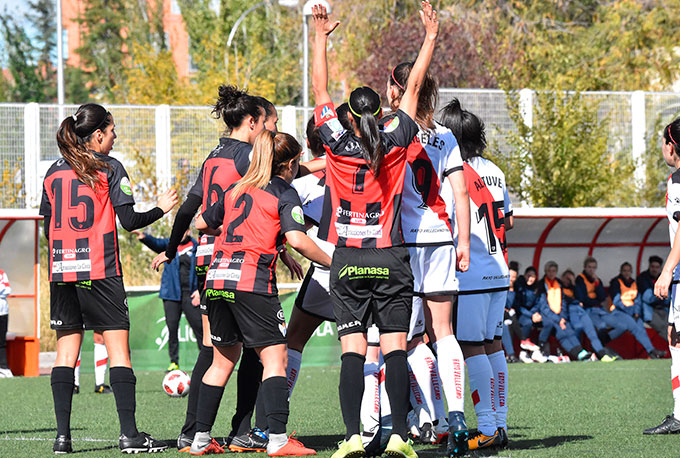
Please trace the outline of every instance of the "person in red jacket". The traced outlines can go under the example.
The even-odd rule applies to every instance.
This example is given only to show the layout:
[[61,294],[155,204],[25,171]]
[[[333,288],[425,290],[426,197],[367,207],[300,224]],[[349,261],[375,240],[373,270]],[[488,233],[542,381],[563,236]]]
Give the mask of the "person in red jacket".
[[131,367],[129,345],[129,318],[118,246],[116,216],[125,229],[131,231],[148,225],[159,219],[177,204],[177,192],[170,190],[160,196],[157,206],[145,213],[135,213],[130,180],[121,163],[108,155],[116,138],[113,116],[101,105],[89,103],[80,106],[75,114],[63,120],[57,133],[57,142],[62,157],[52,164],[45,176],[40,213],[44,218],[45,235],[49,242],[50,324],[57,334],[57,357],[51,376],[51,382],[57,425],[57,436],[53,449],[57,453],[72,453],[70,423],[71,405],[74,388],[74,370],[85,329],[101,331],[108,351],[110,363],[110,378],[120,422],[119,448],[126,453],[163,451],[167,445],[138,430],[135,419],[135,377]]

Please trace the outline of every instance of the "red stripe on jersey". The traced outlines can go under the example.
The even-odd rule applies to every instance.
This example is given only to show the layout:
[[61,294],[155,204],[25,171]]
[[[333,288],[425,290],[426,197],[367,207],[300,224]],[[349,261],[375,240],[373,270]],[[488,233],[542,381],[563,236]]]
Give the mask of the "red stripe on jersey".
[[[65,167],[54,171],[44,178],[44,186],[51,208],[49,248],[50,252],[49,266],[50,274],[50,281],[59,281],[68,282],[99,279],[122,275],[119,258],[119,250],[117,239],[116,215],[110,199],[108,178],[106,173],[98,171],[100,183],[97,193],[79,180],[72,169]],[[107,241],[112,237],[114,242],[113,256],[106,256]]]
[[[412,168],[415,181],[420,187],[418,189],[423,197],[424,203],[434,211],[442,222],[452,231],[449,216],[446,211],[446,204],[440,195],[442,183],[439,179],[437,172],[434,168],[431,160],[422,144],[418,141],[414,141],[409,146],[407,152],[407,159]],[[430,177],[429,181],[426,177]]]
[[[203,187],[203,200],[201,212],[203,212],[209,207],[216,202],[226,189],[242,177],[237,169],[233,158],[217,157],[210,157],[204,162],[202,179]],[[211,263],[212,253],[197,256],[196,263],[196,267],[206,266]],[[217,241],[214,236],[200,237],[199,245],[213,244]]]
[[105,359],[97,360],[96,363],[96,367],[105,366],[107,364],[108,360],[108,358],[103,358]]
[[480,397],[477,389],[476,391],[472,392],[471,397],[474,405],[476,406],[480,401]]
[[495,236],[500,243],[506,263],[508,263],[506,238],[505,237],[505,221],[504,206],[502,200],[499,207],[483,180],[479,175],[468,163],[464,163],[463,170],[467,188],[471,200],[480,210],[479,216],[484,215],[487,219],[487,229],[491,232],[489,236]]
[[680,388],[680,377],[676,376],[677,377],[672,378],[672,390],[674,390]]

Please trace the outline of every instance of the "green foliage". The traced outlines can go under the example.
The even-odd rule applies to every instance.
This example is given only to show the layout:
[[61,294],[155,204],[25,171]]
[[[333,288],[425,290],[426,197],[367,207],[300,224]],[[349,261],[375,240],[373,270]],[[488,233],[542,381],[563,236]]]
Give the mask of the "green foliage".
[[525,125],[520,112],[517,93],[510,93],[507,99],[511,117],[517,129],[507,133],[510,154],[502,154],[496,144],[492,157],[505,172],[509,188],[522,200],[539,207],[624,206],[630,203],[633,197],[629,195],[633,185],[633,168],[629,152],[612,155],[608,147],[608,121],[598,119],[598,102],[585,100],[577,93],[539,92],[535,94],[533,121],[532,129]]
[[646,147],[641,166],[644,167],[644,180],[638,192],[638,200],[635,204],[646,207],[658,207],[664,205],[666,190],[666,182],[671,170],[663,158],[661,150],[663,129],[671,120],[678,116],[677,112],[675,116],[665,119],[660,115],[655,119],[649,134],[646,139]]

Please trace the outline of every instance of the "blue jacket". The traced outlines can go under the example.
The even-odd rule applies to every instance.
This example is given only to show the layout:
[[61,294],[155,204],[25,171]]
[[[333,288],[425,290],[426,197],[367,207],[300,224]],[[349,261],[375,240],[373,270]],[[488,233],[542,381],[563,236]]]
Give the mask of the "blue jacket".
[[515,286],[516,291],[514,304],[517,311],[523,316],[531,318],[534,313],[539,311],[538,302],[538,286],[535,282],[531,287],[527,286],[523,276],[521,276],[516,283]]
[[648,270],[641,273],[636,280],[638,287],[638,292],[641,298],[642,304],[655,308],[667,308],[670,303],[670,295],[665,299],[660,299],[653,295],[654,286],[656,279],[652,278]]
[[595,290],[596,297],[591,299],[588,295],[587,287],[584,280],[581,275],[585,276],[585,272],[584,272],[576,276],[574,289],[575,297],[577,300],[583,304],[584,308],[594,307],[601,308],[606,298],[606,293],[599,278],[596,277],[595,280],[597,283]]
[[[162,275],[159,296],[162,300],[181,301],[180,263],[179,258],[179,253],[170,262],[165,265]],[[165,252],[169,241],[169,238],[157,238],[145,233],[145,237],[140,241],[145,245],[157,253]],[[192,258],[192,264],[190,270],[190,283],[192,292],[197,290],[197,278],[195,272],[197,241],[190,237],[190,241],[193,246],[190,255]]]

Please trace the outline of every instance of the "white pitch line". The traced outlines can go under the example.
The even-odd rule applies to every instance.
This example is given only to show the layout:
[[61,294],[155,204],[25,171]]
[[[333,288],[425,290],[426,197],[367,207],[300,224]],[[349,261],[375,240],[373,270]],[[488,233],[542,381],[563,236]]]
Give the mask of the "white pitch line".
[[[51,438],[27,437],[12,437],[6,436],[4,437],[0,437],[0,440],[11,441],[55,441]],[[108,439],[82,438],[72,438],[72,441],[77,442],[109,442],[113,443],[119,441]]]

